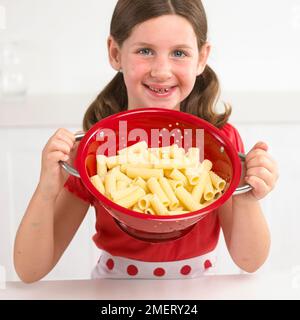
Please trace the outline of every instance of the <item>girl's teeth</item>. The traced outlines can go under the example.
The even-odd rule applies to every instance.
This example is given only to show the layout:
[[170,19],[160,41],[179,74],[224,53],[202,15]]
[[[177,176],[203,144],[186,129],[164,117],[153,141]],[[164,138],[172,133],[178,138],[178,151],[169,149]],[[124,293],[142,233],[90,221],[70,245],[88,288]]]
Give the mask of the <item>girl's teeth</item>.
[[165,88],[167,89],[160,88],[162,89],[157,89],[152,87],[148,87],[153,91],[161,94],[166,93],[170,92],[169,91],[169,89]]

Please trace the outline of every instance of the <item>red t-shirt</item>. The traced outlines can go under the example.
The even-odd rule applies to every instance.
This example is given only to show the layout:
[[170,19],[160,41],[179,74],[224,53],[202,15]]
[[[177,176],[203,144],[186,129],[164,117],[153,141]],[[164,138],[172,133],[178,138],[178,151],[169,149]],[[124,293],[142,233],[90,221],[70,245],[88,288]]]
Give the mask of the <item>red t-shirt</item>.
[[[178,239],[161,243],[152,243],[139,240],[132,237],[120,229],[111,216],[98,201],[94,201],[94,197],[85,187],[80,179],[73,176],[70,176],[65,184],[65,188],[83,200],[89,203],[95,207],[96,217],[96,232],[93,239],[98,248],[108,251],[111,255],[149,262],[164,262],[182,260],[199,256],[208,253],[215,249],[219,238],[220,227],[216,211],[211,213],[198,222],[192,230],[184,236]],[[244,152],[244,145],[238,132],[231,124],[226,124],[221,130],[230,140],[233,144],[238,152]]]

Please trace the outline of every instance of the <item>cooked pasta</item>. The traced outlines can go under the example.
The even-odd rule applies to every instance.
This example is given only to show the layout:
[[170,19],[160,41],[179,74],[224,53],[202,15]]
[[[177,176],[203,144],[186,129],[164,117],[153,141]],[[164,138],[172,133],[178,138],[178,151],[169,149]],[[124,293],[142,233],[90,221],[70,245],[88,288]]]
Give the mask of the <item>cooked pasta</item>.
[[205,201],[211,201],[214,197],[215,192],[214,191],[212,183],[210,176],[211,175],[208,175],[204,189],[203,197]]
[[175,210],[179,205],[179,201],[174,192],[167,179],[168,178],[162,177],[161,176],[158,180],[161,187],[170,201],[169,206],[170,210]]
[[112,195],[113,202],[114,200],[115,202],[120,199],[127,196],[134,191],[140,187],[136,186],[131,185],[131,186],[128,187],[124,189],[115,191]]
[[142,188],[138,187],[135,190],[126,196],[116,201],[117,204],[126,208],[129,208],[133,206],[137,203],[139,199],[145,195],[145,191]]
[[136,177],[133,181],[132,184],[137,185],[141,187],[145,190],[146,193],[149,193],[150,192],[148,186],[147,188],[147,183],[144,179],[140,177]]
[[178,198],[184,206],[187,209],[191,211],[196,211],[201,209],[202,207],[202,205],[194,200],[191,194],[183,187],[178,187],[175,191],[175,193]]
[[107,195],[110,198],[112,198],[112,194],[114,194],[117,190],[117,184],[116,186],[117,178],[117,171],[118,167],[114,167],[113,169],[109,171],[105,177],[104,183],[106,196]]
[[98,155],[96,156],[97,166],[97,175],[101,177],[106,175],[107,173],[107,157],[103,155]]
[[103,155],[97,155],[96,159],[97,169],[97,174],[89,178],[98,191],[119,205],[140,213],[154,215],[180,215],[199,210],[209,205],[222,196],[226,187],[226,181],[223,179],[212,170],[213,164],[206,158],[201,164],[200,159],[200,152],[199,148],[189,148],[187,152],[176,144],[167,147],[157,148],[148,148],[146,142],[142,141],[129,147],[118,151],[116,156],[107,157]]
[[116,185],[117,189],[118,190],[116,191],[121,190],[128,187],[129,184],[127,184],[129,183],[123,180],[117,180]]
[[209,172],[212,183],[215,188],[216,189],[221,191],[224,190],[224,189],[226,185],[226,181],[218,176],[217,174],[212,171]]
[[94,175],[96,176],[92,176],[90,179],[92,183],[96,188],[97,189],[103,194],[105,193],[105,188],[100,177],[98,176],[100,175]]
[[141,153],[143,149],[144,150],[148,148],[148,147],[147,143],[144,141],[142,141],[135,144],[130,146],[131,147],[124,148],[118,151],[119,156],[120,154],[129,153],[127,154],[134,153]]
[[147,209],[150,207],[150,199],[152,196],[152,194],[148,193],[150,194],[147,194],[138,200],[137,207],[142,210],[146,210]]
[[135,178],[140,177],[144,179],[149,179],[153,177],[159,178],[157,177],[163,176],[163,170],[161,169],[156,169],[142,168],[128,167],[126,170],[127,176],[131,178]]
[[148,187],[152,193],[153,194],[157,195],[160,200],[164,206],[168,206],[170,202],[170,201],[165,193],[157,179],[153,177],[152,176],[149,180],[148,178],[147,185]]
[[165,205],[164,205],[156,194],[153,194],[151,198],[150,199],[151,204],[155,212],[155,214],[160,215],[168,215],[168,211]]

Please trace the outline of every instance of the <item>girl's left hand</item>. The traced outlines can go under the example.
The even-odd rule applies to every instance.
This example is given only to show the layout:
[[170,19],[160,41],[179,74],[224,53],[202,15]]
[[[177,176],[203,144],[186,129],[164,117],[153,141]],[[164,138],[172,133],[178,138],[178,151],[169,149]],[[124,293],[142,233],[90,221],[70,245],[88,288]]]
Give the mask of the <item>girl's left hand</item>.
[[274,187],[278,178],[278,170],[276,162],[272,158],[267,151],[268,147],[266,143],[262,142],[258,142],[249,152],[246,157],[246,167],[245,182],[249,184],[253,187],[252,194],[257,200],[264,198]]

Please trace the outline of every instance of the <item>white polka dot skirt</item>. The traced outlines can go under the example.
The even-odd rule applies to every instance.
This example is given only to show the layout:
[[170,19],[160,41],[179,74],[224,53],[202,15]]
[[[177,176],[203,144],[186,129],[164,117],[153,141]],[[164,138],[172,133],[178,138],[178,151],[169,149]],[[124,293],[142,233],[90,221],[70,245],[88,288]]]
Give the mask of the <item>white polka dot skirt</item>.
[[126,278],[139,279],[173,279],[194,278],[209,272],[210,273],[215,265],[216,257],[215,250],[209,253],[204,255],[189,259],[169,262],[147,262],[115,256],[110,255],[108,252],[102,251],[101,255],[97,264],[93,270],[91,276],[92,279],[107,278],[113,278],[122,279]]

